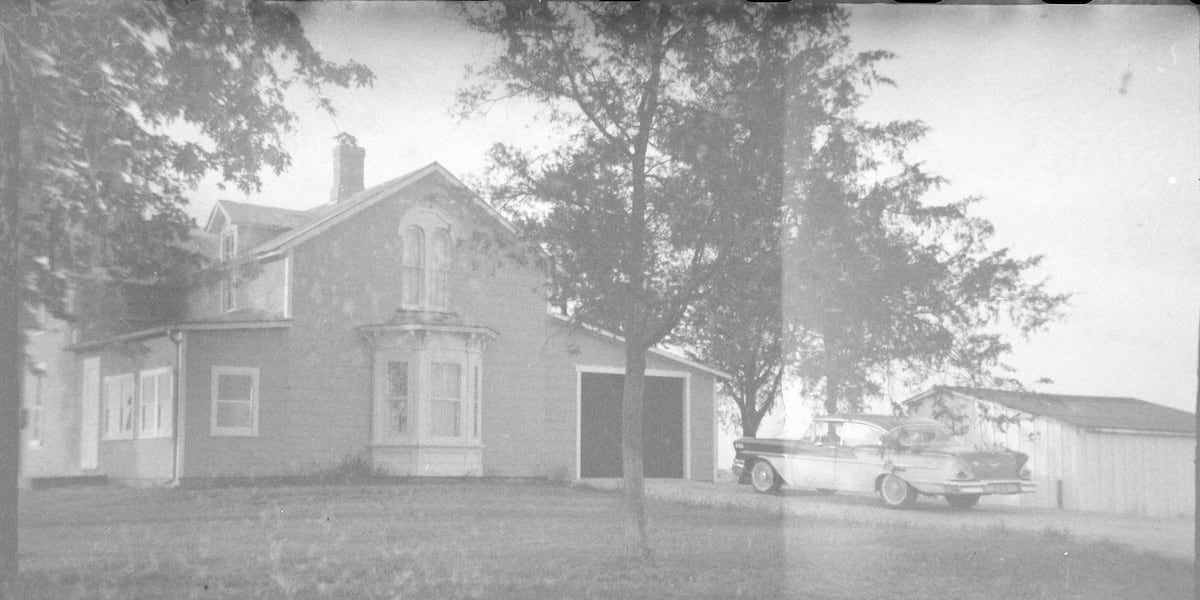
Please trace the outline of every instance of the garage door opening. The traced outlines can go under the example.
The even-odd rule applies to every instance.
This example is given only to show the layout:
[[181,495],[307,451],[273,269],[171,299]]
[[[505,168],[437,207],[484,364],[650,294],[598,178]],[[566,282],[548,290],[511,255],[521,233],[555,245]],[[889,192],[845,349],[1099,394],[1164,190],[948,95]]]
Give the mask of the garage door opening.
[[[624,374],[581,372],[580,380],[580,476],[584,478],[615,478],[623,475],[621,455],[621,409]],[[646,376],[643,414],[643,464],[645,476],[653,478],[684,478],[684,377]]]

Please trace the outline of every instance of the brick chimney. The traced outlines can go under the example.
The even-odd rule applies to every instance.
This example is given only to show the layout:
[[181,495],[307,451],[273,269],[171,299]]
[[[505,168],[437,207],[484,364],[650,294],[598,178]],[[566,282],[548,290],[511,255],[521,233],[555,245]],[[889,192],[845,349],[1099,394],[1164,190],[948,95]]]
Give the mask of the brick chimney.
[[331,203],[338,203],[355,193],[364,189],[364,178],[363,174],[364,166],[365,149],[351,143],[341,142],[333,149],[333,184],[331,192]]

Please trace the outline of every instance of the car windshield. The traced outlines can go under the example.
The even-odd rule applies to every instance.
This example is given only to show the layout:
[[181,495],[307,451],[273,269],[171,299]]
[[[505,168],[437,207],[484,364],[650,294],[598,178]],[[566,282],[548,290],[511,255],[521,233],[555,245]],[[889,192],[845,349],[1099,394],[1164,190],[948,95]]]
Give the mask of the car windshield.
[[930,424],[912,424],[899,426],[889,433],[889,437],[894,440],[900,445],[905,447],[918,446],[955,441],[951,431],[942,425]]

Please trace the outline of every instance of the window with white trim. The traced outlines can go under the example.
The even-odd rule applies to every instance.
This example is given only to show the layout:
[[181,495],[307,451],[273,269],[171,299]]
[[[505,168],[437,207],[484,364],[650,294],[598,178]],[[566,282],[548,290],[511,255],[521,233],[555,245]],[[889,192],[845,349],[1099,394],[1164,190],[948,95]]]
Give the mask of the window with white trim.
[[429,209],[416,209],[403,217],[399,231],[401,238],[401,291],[403,308],[413,310],[446,310],[449,306],[449,288],[453,246],[449,222],[437,212]]
[[231,227],[221,233],[220,254],[220,261],[225,262],[233,260],[237,254],[237,227]]
[[230,312],[236,310],[236,284],[231,275],[220,281],[221,312]]
[[481,402],[480,377],[480,368],[476,365],[473,369],[474,376],[472,390],[473,403],[472,418],[473,425],[472,430],[472,440],[478,441],[480,437]]
[[409,363],[405,361],[389,361],[387,365],[388,395],[387,437],[399,437],[408,434],[409,394]]
[[26,426],[29,430],[28,445],[32,448],[40,448],[43,442],[44,430],[44,416],[43,392],[45,372],[36,372],[34,376],[34,380],[30,390],[27,405],[27,421]]
[[432,231],[429,258],[429,294],[427,303],[430,308],[439,309],[445,309],[448,305],[448,292],[450,257],[450,239],[448,231],[443,227]]
[[132,439],[134,431],[134,400],[135,390],[133,373],[105,377],[103,386],[104,398],[103,440],[117,440]]
[[431,412],[430,433],[433,437],[444,438],[460,438],[462,434],[461,421],[463,399],[462,394],[462,364],[455,362],[430,362],[430,404]]
[[[236,310],[236,291],[237,285],[231,267],[227,266],[230,271],[220,283],[219,290],[221,312],[230,312]],[[220,259],[222,263],[230,263],[237,257],[237,227],[230,227],[221,233],[220,248]]]
[[139,398],[139,438],[166,437],[172,435],[173,384],[172,368],[166,367],[141,372],[139,376],[140,389]]
[[402,301],[404,305],[415,307],[423,305],[425,271],[424,266],[425,257],[424,246],[424,231],[419,227],[414,225],[407,228],[404,233],[402,252],[402,276],[401,280],[402,290]]
[[259,384],[259,372],[258,368],[240,367],[213,367],[211,385],[211,436],[256,436],[258,432]]

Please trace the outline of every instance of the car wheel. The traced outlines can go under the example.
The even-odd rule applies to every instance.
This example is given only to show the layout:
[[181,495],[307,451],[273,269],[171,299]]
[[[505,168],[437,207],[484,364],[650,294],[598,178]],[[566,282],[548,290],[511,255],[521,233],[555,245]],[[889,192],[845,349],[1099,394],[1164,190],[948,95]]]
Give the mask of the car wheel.
[[917,492],[914,488],[901,478],[893,474],[887,474],[880,483],[879,488],[880,497],[884,505],[890,508],[904,508],[912,505],[916,501]]
[[945,497],[949,505],[954,508],[962,510],[969,509],[976,505],[980,499],[980,494],[947,494]]
[[751,472],[751,484],[756,491],[762,493],[773,493],[777,491],[781,485],[781,481],[774,469],[767,461],[760,460],[755,462]]

